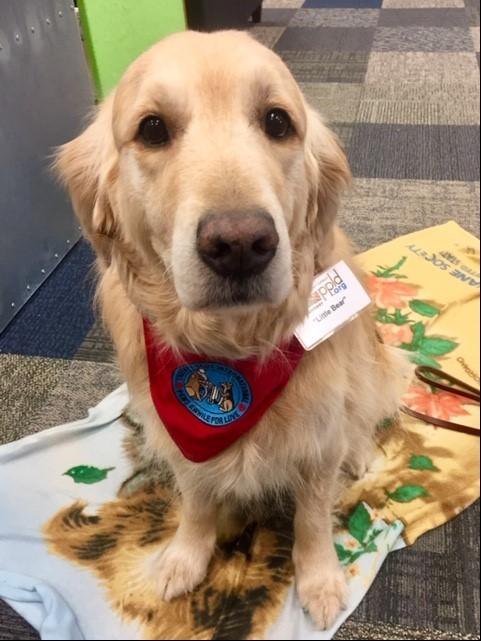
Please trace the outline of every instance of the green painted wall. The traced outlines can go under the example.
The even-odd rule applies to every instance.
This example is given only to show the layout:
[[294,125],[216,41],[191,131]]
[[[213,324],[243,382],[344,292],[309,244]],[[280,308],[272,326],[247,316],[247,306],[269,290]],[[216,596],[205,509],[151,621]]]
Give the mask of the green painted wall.
[[166,35],[186,29],[183,0],[79,0],[78,5],[86,50],[99,99],[104,98],[115,85],[130,62],[151,45]]

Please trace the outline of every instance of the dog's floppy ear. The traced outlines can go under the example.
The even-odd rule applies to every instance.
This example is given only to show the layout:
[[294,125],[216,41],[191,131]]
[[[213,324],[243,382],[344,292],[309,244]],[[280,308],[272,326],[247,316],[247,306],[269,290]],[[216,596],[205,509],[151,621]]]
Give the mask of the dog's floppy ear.
[[[323,122],[320,116],[312,108],[307,107],[308,120],[306,138],[306,159],[310,193],[307,217],[307,224],[320,257],[331,249],[334,242],[333,228],[342,192],[351,184],[351,174],[347,159],[337,137]],[[316,255],[316,264],[319,262]]]
[[92,122],[80,136],[60,147],[57,152],[54,164],[54,170],[68,189],[76,214],[80,221],[84,231],[98,253],[106,262],[110,262],[111,240],[116,231],[116,223],[109,197],[109,188],[114,180],[117,164],[117,154],[111,128],[112,98],[108,98],[98,110]]

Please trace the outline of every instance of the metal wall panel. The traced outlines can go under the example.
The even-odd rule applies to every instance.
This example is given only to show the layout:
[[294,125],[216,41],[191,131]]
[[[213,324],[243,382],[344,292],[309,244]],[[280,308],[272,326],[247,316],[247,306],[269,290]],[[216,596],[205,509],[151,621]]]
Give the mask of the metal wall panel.
[[56,146],[73,138],[80,132],[85,116],[93,104],[93,94],[73,3],[62,0],[0,0],[0,332],[80,237],[80,232],[66,194],[56,182],[50,170],[51,155]]

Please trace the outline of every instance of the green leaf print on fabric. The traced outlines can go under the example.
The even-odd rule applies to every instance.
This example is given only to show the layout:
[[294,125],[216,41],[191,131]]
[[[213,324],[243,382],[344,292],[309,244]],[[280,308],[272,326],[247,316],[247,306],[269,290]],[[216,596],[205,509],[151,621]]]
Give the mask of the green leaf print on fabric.
[[429,471],[440,471],[433,463],[432,459],[427,456],[423,455],[412,455],[409,462],[409,468],[414,470]]
[[448,339],[444,339],[439,337],[424,337],[420,342],[420,350],[424,355],[441,356],[451,352],[459,345],[456,342]]
[[386,492],[388,497],[395,502],[406,503],[410,502],[418,498],[429,497],[430,495],[424,487],[417,485],[402,485],[397,488],[393,493]]
[[401,314],[403,313],[398,309],[396,309],[394,313],[394,324],[399,325],[403,325],[407,324],[411,322],[409,318],[409,313],[405,314]]
[[[406,325],[411,325],[412,337],[410,342],[403,342],[397,346],[411,353],[408,358],[417,365],[425,365],[441,369],[440,363],[434,357],[445,356],[458,347],[458,343],[450,339],[437,336],[426,336],[426,326],[422,321],[414,322],[411,316],[413,312],[423,317],[433,319],[441,314],[441,306],[435,303],[419,299],[412,299],[407,302],[410,311],[403,313],[399,307],[391,313],[385,308],[378,308],[376,312],[376,322],[385,325],[395,325],[399,327]],[[396,264],[390,267],[381,265],[377,265],[377,271],[370,272],[377,278],[391,279],[408,278],[398,273],[408,258],[403,256]]]
[[379,278],[392,278],[401,279],[408,278],[404,275],[398,274],[395,273],[406,263],[407,257],[402,257],[398,263],[391,267],[382,266],[378,265],[378,270],[375,272],[370,272]]
[[372,522],[369,513],[363,504],[359,503],[350,515],[348,519],[347,525],[349,533],[360,543],[362,544],[365,539]]
[[382,531],[382,529],[373,528],[373,522],[370,514],[363,502],[357,504],[346,519],[346,526],[349,533],[359,544],[357,548],[352,540],[348,545],[352,549],[348,549],[339,543],[335,543],[335,548],[339,561],[344,565],[351,564],[364,554],[376,552],[378,549],[375,540]]
[[400,310],[396,309],[394,313],[390,313],[384,308],[378,308],[376,314],[376,319],[379,323],[386,324],[394,324],[399,326],[407,324],[411,322],[409,319],[409,313],[403,315]]
[[419,351],[421,343],[424,338],[425,334],[425,327],[422,322],[418,322],[411,326],[412,338],[410,343],[401,343],[400,348],[411,352],[415,352]]
[[441,367],[437,360],[434,359],[433,356],[442,356],[454,350],[459,345],[454,341],[439,337],[425,336],[426,326],[420,321],[411,325],[412,339],[410,343],[401,343],[400,348],[413,353],[410,357],[411,362],[420,365],[426,365],[437,368]]
[[[362,555],[369,553],[373,553],[378,551],[377,545],[372,541],[371,541],[360,549],[352,553],[349,562],[351,564],[358,560]],[[376,532],[376,536],[379,534],[380,530]]]
[[335,547],[338,558],[341,563],[346,562],[350,562],[351,557],[352,553],[341,545],[337,543],[336,542]]
[[425,329],[426,331],[425,325],[421,322],[417,322],[411,326],[411,330],[413,334],[412,343],[414,346],[418,347],[421,343],[425,336]]
[[[370,542],[365,548],[365,552],[368,553],[376,552],[378,548],[374,542]],[[380,531],[381,530],[377,531],[376,532],[376,536]]]
[[68,475],[73,479],[75,483],[92,484],[105,480],[109,472],[115,469],[114,467],[101,469],[91,466],[80,465],[69,469],[64,475]]
[[424,301],[414,299],[409,302],[409,306],[411,310],[420,315],[427,317],[432,318],[440,314],[440,309],[431,304]]
[[409,360],[413,363],[418,365],[422,365],[429,366],[436,368],[440,368],[441,366],[439,362],[432,358],[418,352],[409,355]]
[[388,417],[384,419],[377,425],[377,428],[382,430],[386,430],[390,429],[396,425],[397,421],[398,420],[394,417]]
[[[348,563],[352,564],[353,563],[365,553],[365,549],[363,548],[353,552],[352,553]],[[377,548],[374,543],[375,550],[376,549],[377,551]]]

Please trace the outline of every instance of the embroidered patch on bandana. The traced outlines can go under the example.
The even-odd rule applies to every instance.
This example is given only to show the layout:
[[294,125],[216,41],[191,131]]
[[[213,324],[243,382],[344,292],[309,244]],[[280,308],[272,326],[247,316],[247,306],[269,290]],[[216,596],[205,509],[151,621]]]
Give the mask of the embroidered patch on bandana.
[[177,368],[174,372],[172,380],[174,392],[179,402],[198,419],[212,427],[222,428],[244,416],[251,406],[252,400],[252,393],[249,385],[244,376],[232,368],[220,363],[206,362],[199,362],[194,364],[187,364]]

